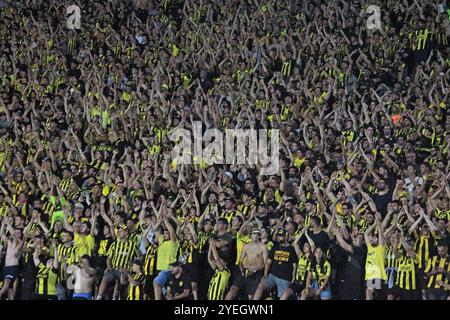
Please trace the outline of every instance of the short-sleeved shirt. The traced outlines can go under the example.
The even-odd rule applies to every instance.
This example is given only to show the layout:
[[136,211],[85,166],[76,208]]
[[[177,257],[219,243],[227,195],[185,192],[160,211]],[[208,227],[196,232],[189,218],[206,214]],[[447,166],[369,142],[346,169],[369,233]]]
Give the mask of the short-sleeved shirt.
[[81,256],[86,255],[92,256],[94,251],[95,244],[95,240],[93,236],[89,234],[89,235],[85,236],[75,233],[74,236],[74,241],[76,249],[77,262],[78,261]]
[[327,233],[325,231],[321,230],[318,234],[314,234],[312,231],[308,231],[308,234],[313,241],[316,247],[321,248],[324,253],[326,253],[329,247],[331,242],[329,237]]
[[167,270],[170,264],[174,263],[177,259],[177,253],[179,245],[178,242],[169,240],[164,240],[164,238],[161,234],[158,244],[159,243],[157,251],[157,271]]
[[230,257],[231,243],[233,239],[231,234],[227,232],[222,235],[218,236],[215,237],[215,240],[220,241],[226,241],[227,244],[219,249],[219,254],[220,258],[224,260],[228,260]]
[[288,281],[292,281],[293,269],[293,264],[297,262],[298,258],[295,252],[295,250],[292,245],[283,246],[279,244],[275,244],[271,251],[270,250],[269,258],[272,262],[271,265],[270,273],[277,277]]
[[182,294],[185,289],[190,289],[191,287],[191,280],[187,273],[183,272],[180,278],[176,278],[175,275],[172,274],[169,278],[168,282],[167,287],[170,287],[172,291],[172,295],[175,296],[179,294]]

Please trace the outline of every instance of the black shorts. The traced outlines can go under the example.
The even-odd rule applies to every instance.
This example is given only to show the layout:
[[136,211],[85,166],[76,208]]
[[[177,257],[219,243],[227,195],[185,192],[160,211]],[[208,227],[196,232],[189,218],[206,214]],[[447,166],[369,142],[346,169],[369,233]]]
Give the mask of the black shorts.
[[423,270],[418,269],[417,274],[417,283],[418,289],[423,290],[427,288],[427,283],[428,281],[425,275]]
[[409,290],[403,289],[396,285],[391,289],[389,289],[388,294],[389,294],[393,295],[396,299],[405,300],[419,300],[419,299],[421,295],[419,291],[419,289]]
[[241,275],[241,271],[239,265],[233,264],[232,265],[230,269],[231,274],[230,283],[234,283],[239,277]]
[[102,280],[104,273],[104,272],[106,268],[102,266],[96,266],[95,269],[96,270],[95,283],[96,286],[99,286]]
[[34,300],[58,300],[58,299],[57,295],[41,295],[37,294],[34,296]]
[[[257,272],[249,274],[245,277],[240,271],[236,278],[235,280],[232,285],[237,287],[241,290],[245,290],[248,295],[254,295],[263,275],[263,274],[262,270],[257,271]],[[247,270],[246,273],[250,273]]]
[[300,295],[302,292],[306,287],[304,281],[303,283],[297,282],[299,281],[294,281],[287,287],[290,289],[294,292],[295,295]]
[[191,282],[196,282],[198,283],[199,276],[198,275],[198,265],[196,264],[185,264],[183,267],[183,269],[189,276],[191,280]]
[[3,276],[4,280],[8,279],[10,280],[9,287],[11,289],[13,288],[14,282],[17,277],[19,273],[19,267],[18,265],[16,266],[10,266],[4,267],[3,274]]
[[154,291],[153,282],[155,278],[155,275],[148,275],[145,277],[144,288],[144,294],[152,296],[154,295]]

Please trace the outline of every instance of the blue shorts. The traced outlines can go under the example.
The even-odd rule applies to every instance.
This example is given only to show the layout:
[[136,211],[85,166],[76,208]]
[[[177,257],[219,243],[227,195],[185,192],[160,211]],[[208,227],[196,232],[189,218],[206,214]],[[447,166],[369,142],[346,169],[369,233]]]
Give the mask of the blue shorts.
[[290,284],[290,281],[282,279],[273,275],[274,274],[269,274],[267,279],[264,282],[264,287],[266,290],[271,288],[275,286],[276,284],[277,288],[277,297],[281,297]]
[[[332,298],[331,289],[330,285],[328,284],[326,288],[320,293],[320,298],[323,300],[329,300]],[[313,280],[312,285],[311,283],[311,288],[317,290],[319,289],[319,285],[318,280]]]
[[164,288],[172,272],[172,270],[168,269],[170,270],[166,270],[160,271],[154,280],[161,288]]
[[92,300],[92,294],[88,293],[74,293],[73,295],[73,299],[86,300]]

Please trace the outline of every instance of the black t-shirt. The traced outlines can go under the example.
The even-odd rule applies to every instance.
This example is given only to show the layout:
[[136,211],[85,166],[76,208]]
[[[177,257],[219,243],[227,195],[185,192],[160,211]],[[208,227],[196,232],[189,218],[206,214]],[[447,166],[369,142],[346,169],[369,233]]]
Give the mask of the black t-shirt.
[[272,208],[272,210],[275,210],[279,205],[279,203],[274,199],[272,200],[268,200],[266,203],[268,207]]
[[367,252],[367,250],[365,246],[358,247],[353,245],[353,254],[349,253],[347,254],[347,258],[345,266],[344,275],[344,280],[347,282],[354,282],[358,283],[362,280],[365,273],[365,269],[364,269]]
[[95,261],[96,266],[102,267],[106,267],[106,261],[108,252],[110,247],[114,241],[111,237],[106,238],[103,234],[103,233],[96,236],[95,237],[94,262]]
[[394,190],[396,185],[396,182],[398,177],[396,173],[394,171],[390,170],[389,169],[387,178],[383,178],[383,179],[388,186],[389,188],[389,190]]
[[316,247],[320,247],[324,253],[326,253],[331,243],[330,239],[328,235],[325,231],[321,230],[318,234],[314,234],[312,230],[308,230],[308,234],[313,241]]
[[222,247],[218,250],[219,256],[222,259],[226,261],[227,261],[230,259],[231,255],[231,244],[233,239],[231,234],[227,232],[223,234],[223,235],[215,237],[215,240],[220,241],[226,241],[227,243],[226,245]]
[[393,193],[389,192],[384,195],[381,195],[377,194],[373,195],[373,199],[375,203],[377,209],[381,214],[384,217],[386,213],[388,203],[392,201],[392,194]]
[[277,59],[272,60],[269,66],[270,71],[275,72],[280,72],[282,68],[282,64],[283,64],[280,58],[275,58]]
[[293,263],[297,262],[298,258],[294,249],[291,245],[284,246],[279,244],[275,244],[271,251],[268,258],[272,260],[271,266],[270,273],[277,277],[288,281],[292,281],[293,267]]
[[168,282],[167,287],[170,287],[172,291],[172,295],[175,296],[181,294],[182,294],[185,289],[190,289],[191,287],[191,280],[188,274],[184,272],[183,272],[179,278],[177,278],[172,274],[169,278]]

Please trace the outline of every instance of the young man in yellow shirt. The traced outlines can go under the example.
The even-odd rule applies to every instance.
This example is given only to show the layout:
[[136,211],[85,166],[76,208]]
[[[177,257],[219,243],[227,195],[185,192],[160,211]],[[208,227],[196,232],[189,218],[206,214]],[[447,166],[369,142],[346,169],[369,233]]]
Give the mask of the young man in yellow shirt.
[[[381,223],[381,217],[379,212],[377,212],[375,218],[375,222],[372,226],[368,228],[364,235],[367,248],[367,255],[365,268],[366,292],[366,300],[373,300],[375,291],[376,290],[380,291],[382,282],[387,280],[387,276],[385,270],[385,240]],[[372,234],[372,233],[376,227],[378,235]]]

